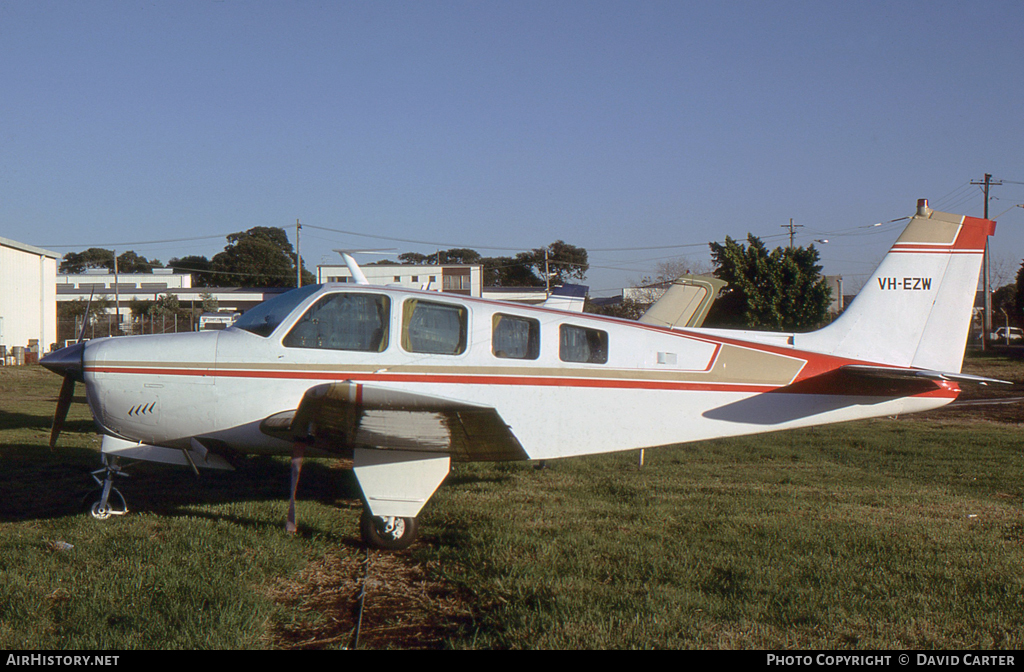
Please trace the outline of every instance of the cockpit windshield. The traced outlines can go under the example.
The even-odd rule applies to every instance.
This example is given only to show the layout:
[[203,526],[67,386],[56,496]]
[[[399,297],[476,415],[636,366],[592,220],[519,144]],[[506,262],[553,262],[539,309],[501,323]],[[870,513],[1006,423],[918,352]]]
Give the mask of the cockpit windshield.
[[322,285],[309,285],[304,287],[290,291],[272,299],[265,301],[246,312],[237,320],[233,326],[263,337],[269,336],[292,311],[309,296],[321,289]]

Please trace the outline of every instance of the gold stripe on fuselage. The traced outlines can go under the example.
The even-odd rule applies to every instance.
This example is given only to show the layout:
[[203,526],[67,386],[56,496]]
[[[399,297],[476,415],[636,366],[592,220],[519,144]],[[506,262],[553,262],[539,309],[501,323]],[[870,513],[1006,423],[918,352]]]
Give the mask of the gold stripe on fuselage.
[[593,365],[547,367],[520,365],[496,366],[451,365],[441,366],[417,365],[266,363],[226,362],[214,365],[208,362],[144,362],[140,361],[104,362],[100,365],[86,363],[86,371],[133,373],[142,375],[225,376],[247,372],[273,374],[329,374],[333,372],[346,373],[440,376],[473,376],[600,379],[660,382],[686,382],[716,384],[744,384],[774,386],[784,386],[793,382],[806,363],[805,359],[723,343],[709,370],[597,368]]

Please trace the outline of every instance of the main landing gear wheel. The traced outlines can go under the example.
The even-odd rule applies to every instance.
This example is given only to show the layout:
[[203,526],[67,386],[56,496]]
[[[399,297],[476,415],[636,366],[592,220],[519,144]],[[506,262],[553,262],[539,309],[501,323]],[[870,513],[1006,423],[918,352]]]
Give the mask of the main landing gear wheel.
[[395,551],[405,549],[414,543],[418,536],[417,518],[409,518],[385,516],[373,516],[368,510],[364,509],[361,519],[361,530],[363,539],[366,544],[379,549]]

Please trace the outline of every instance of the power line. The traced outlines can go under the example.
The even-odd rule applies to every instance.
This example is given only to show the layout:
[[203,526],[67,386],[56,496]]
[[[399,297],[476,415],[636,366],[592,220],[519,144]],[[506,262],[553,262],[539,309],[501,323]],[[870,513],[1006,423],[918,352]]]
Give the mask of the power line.
[[183,242],[187,242],[220,238],[226,238],[229,234],[224,234],[220,235],[215,235],[196,237],[173,239],[135,242],[100,243],[80,244],[43,245],[47,248],[80,248],[103,247],[116,247],[139,246],[168,243]]
[[[337,233],[382,240],[435,247],[463,248],[474,249],[508,251],[523,251],[523,247],[506,247],[437,241],[431,241],[385,236],[317,226],[307,224],[302,227]],[[589,252],[618,252],[689,248],[704,246],[708,243],[695,243],[693,244],[667,245],[660,245],[636,247],[604,248],[587,248]]]

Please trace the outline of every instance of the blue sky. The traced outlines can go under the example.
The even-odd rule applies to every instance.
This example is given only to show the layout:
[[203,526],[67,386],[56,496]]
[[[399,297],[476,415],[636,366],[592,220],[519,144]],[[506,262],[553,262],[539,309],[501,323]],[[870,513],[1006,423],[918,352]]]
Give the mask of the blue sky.
[[591,250],[590,288],[603,296],[653,270],[658,261],[681,256],[707,263],[707,241],[758,235],[777,246],[787,243],[784,227],[793,218],[801,245],[818,238],[824,269],[858,286],[894,240],[900,223],[872,226],[911,214],[919,197],[940,209],[980,216],[984,201],[976,182],[989,172],[1004,185],[993,188],[990,215],[1000,215],[993,260],[995,272],[1010,281],[1024,254],[1024,182],[1024,4],[1017,2],[868,2],[522,1],[430,2],[114,1],[0,1],[0,236],[64,252],[95,246],[126,248],[159,260],[223,250],[224,235],[256,226],[303,226],[302,251],[308,266],[338,261],[334,248],[387,247],[402,251],[472,246],[491,256],[542,246],[559,239]]

